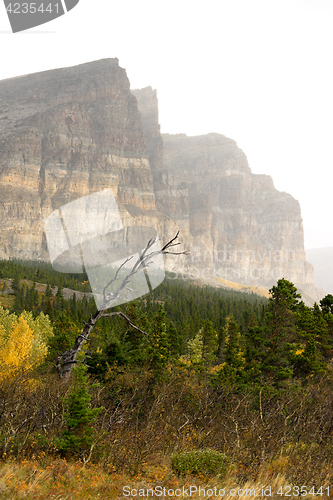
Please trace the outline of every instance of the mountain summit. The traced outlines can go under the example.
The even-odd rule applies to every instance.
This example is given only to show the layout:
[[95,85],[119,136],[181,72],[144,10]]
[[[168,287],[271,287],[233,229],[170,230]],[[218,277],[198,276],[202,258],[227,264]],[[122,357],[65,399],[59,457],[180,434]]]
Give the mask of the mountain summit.
[[166,260],[166,269],[197,279],[215,280],[217,274],[222,280],[269,287],[282,277],[293,282],[307,294],[314,291],[313,267],[305,261],[302,217],[299,204],[290,194],[277,191],[270,176],[252,174],[245,155],[233,140],[216,133],[191,138],[184,134],[172,135],[159,133],[157,92],[150,87],[132,91],[125,70],[119,67],[118,59],[105,59],[82,65],[38,73],[0,81],[0,256],[27,259],[48,259],[44,228],[45,220],[53,211],[78,198],[108,188],[113,189],[124,226],[153,226],[164,241],[169,240],[179,229],[182,240],[191,251],[190,256]]

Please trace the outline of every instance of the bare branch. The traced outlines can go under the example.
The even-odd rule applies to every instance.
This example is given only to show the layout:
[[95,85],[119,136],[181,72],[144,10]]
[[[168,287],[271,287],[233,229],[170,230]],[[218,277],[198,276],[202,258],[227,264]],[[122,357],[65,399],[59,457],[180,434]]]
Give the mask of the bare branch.
[[120,312],[114,312],[110,313],[102,314],[102,318],[103,317],[120,316],[124,318],[130,325],[133,328],[138,331],[142,334],[146,336],[148,335],[147,333],[136,326],[124,313]]
[[132,259],[133,256],[127,258],[121,265],[118,269],[116,273],[114,278],[104,287],[103,292],[104,301],[106,301],[106,289],[114,282],[118,279],[118,277],[117,279],[118,274],[122,268],[128,261]]
[[174,241],[178,238],[179,232],[160,250],[148,252],[158,240],[158,238],[150,239],[145,248],[133,266],[131,270],[125,277],[117,289],[108,300],[107,289],[114,283],[119,280],[119,273],[132,258],[133,256],[126,259],[118,269],[115,275],[103,289],[103,295],[104,301],[101,310],[97,310],[90,317],[88,322],[84,322],[84,327],[81,333],[76,339],[72,348],[60,355],[56,365],[59,371],[61,377],[69,377],[71,373],[73,365],[75,365],[78,354],[80,352],[85,341],[89,341],[89,336],[97,321],[102,317],[121,316],[128,322],[130,326],[145,336],[148,334],[139,328],[122,312],[117,312],[105,313],[119,297],[124,290],[129,289],[128,285],[132,277],[138,272],[153,263],[153,257],[162,254],[180,255],[182,254],[187,255],[189,251],[178,252],[168,251],[181,243]]
[[179,231],[178,231],[174,238],[169,241],[162,249],[161,251],[164,252],[164,250],[165,250],[171,246],[174,246],[180,244],[178,243],[173,245],[173,243],[177,238],[179,234]]
[[159,240],[157,238],[149,240],[146,246],[141,255],[134,264],[132,269],[127,276],[126,276],[116,292],[112,294],[112,296],[108,301],[106,295],[106,290],[112,283],[116,281],[118,274],[120,270],[132,257],[127,259],[120,267],[117,271],[115,276],[106,286],[103,291],[104,302],[103,306],[103,310],[108,309],[112,307],[112,303],[118,298],[123,290],[130,281],[133,275],[153,262],[151,259],[156,256],[162,254],[171,254],[173,255],[188,254],[188,251],[178,252],[172,252],[166,251],[170,248],[178,245],[181,243],[173,243],[177,238],[179,234],[179,230],[174,238],[173,238],[160,250],[154,251],[147,254],[148,250]]

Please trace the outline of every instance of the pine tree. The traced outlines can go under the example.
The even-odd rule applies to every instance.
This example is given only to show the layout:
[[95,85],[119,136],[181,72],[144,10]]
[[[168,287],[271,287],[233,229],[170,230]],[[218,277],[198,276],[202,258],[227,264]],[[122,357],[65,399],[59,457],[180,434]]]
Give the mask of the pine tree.
[[16,290],[14,302],[11,309],[18,314],[20,314],[23,312],[24,308],[25,291],[25,287],[24,286],[20,287],[20,285],[17,291]]
[[300,304],[298,299],[302,297],[297,292],[297,288],[290,282],[284,279],[279,279],[276,286],[273,286],[270,290],[271,296],[266,309],[265,320],[266,346],[267,344],[266,355],[263,364],[263,370],[276,380],[282,380],[291,377],[293,374],[292,356],[295,349],[295,341],[297,341],[298,335],[297,321]]
[[60,299],[63,298],[64,294],[63,296],[63,289],[60,284],[57,289],[56,296],[56,297]]
[[16,277],[12,282],[11,287],[13,291],[14,289],[14,292],[18,292],[18,291],[20,287],[20,283],[18,278]]
[[161,304],[158,310],[154,317],[151,329],[149,336],[149,345],[148,352],[150,360],[149,363],[150,368],[155,372],[155,376],[162,376],[164,368],[168,360],[169,356],[169,344],[167,332],[166,318],[166,314],[163,306]]
[[317,349],[317,344],[325,354],[326,347],[325,342],[327,342],[328,338],[327,326],[319,308],[316,303],[313,308],[308,307],[302,302],[298,305],[297,318],[298,338],[300,342],[296,344],[292,354],[293,366],[296,373],[303,375],[314,373],[323,369],[323,364],[319,360],[319,353]]
[[324,356],[329,358],[332,357],[333,351],[333,339],[330,335],[330,331],[329,322],[330,318],[333,318],[332,314],[328,313],[325,315],[316,302],[313,307],[313,313],[314,319],[317,329],[317,333],[318,349]]
[[308,341],[306,346],[304,350],[295,351],[297,352],[293,356],[294,369],[297,374],[306,375],[324,370],[323,364],[320,363],[317,358],[317,350],[315,341],[313,336]]
[[47,303],[46,301],[44,312],[52,319],[54,318],[54,311],[52,303],[50,299],[47,299]]
[[266,343],[265,334],[262,327],[258,326],[248,326],[247,330],[245,333],[245,355],[244,353],[245,362],[244,371],[246,372],[247,378],[251,379],[252,383],[257,380],[261,378],[262,370],[262,365],[265,358],[266,347]]
[[50,298],[53,296],[53,293],[49,283],[47,283],[47,285],[45,293],[45,297]]
[[225,327],[224,325],[220,325],[218,329],[218,355],[220,359],[222,357],[222,353],[224,346],[225,342],[225,338],[226,334]]
[[231,366],[238,369],[243,365],[242,351],[241,340],[241,336],[237,325],[233,318],[234,317],[229,317],[225,328],[226,332],[226,337],[224,353],[224,358],[226,363]]
[[32,289],[32,308],[35,310],[39,307],[40,303],[39,296],[38,292],[36,288],[36,282],[34,281]]
[[73,293],[72,299],[70,301],[70,308],[73,315],[76,315],[77,311],[77,302],[76,293]]
[[324,298],[320,300],[320,305],[322,310],[324,314],[329,314],[327,313],[333,314],[333,296],[330,294],[329,294],[324,297]]
[[[65,301],[63,293],[63,288],[59,285],[57,290],[55,304],[55,308],[58,310],[64,310],[65,306]],[[85,295],[84,298],[86,299]]]
[[92,384],[89,386],[88,380],[87,367],[81,361],[73,370],[73,383],[71,391],[68,396],[63,400],[67,408],[65,415],[66,429],[62,431],[62,436],[56,439],[55,443],[65,456],[78,456],[82,458],[85,463],[90,459],[91,454],[96,437],[96,433],[93,427],[97,417],[102,411],[104,407],[95,408],[91,408],[91,401],[92,397],[89,393],[89,388],[93,389],[97,388],[99,384]]
[[243,366],[244,368],[244,362],[242,340],[238,326],[233,317],[227,317],[227,320],[225,328],[225,343],[223,353],[224,362],[221,367],[218,373],[218,377],[226,384],[234,384],[240,382],[244,377]]
[[199,332],[201,333],[202,337],[203,344],[203,348],[202,355],[205,360],[211,363],[217,360],[216,356],[218,345],[217,331],[213,328],[213,324],[210,320],[206,320],[203,325]]
[[325,321],[327,325],[328,333],[330,341],[333,343],[333,296],[329,294],[329,295],[325,296],[321,301],[320,299],[320,305],[323,316]]
[[[145,366],[149,365],[150,357],[152,353],[151,344],[151,335],[152,321],[149,321],[145,310],[141,315],[135,306],[135,309],[127,309],[126,312],[130,318],[135,317],[134,323],[143,331],[147,333],[147,337],[131,327],[125,330],[125,336],[120,335],[120,339],[122,346],[122,355],[124,360],[126,359],[129,364],[133,366]],[[123,328],[123,324],[121,324],[121,331]],[[133,316],[129,315],[133,312]]]
[[170,347],[170,354],[176,358],[178,358],[181,353],[181,341],[180,336],[177,329],[175,327],[173,321],[170,321],[167,332],[168,339]]
[[27,286],[25,294],[24,307],[24,309],[28,311],[32,310],[33,306],[33,300],[34,298],[32,293],[32,289],[31,289]]
[[[137,351],[142,343],[142,334],[136,330],[130,327],[127,327],[125,335],[128,339],[130,344],[133,351]],[[126,311],[126,315],[131,318],[134,324],[138,324],[139,320],[137,303],[135,301],[131,301],[131,302],[127,304]],[[146,327],[147,325],[147,317],[146,319]]]

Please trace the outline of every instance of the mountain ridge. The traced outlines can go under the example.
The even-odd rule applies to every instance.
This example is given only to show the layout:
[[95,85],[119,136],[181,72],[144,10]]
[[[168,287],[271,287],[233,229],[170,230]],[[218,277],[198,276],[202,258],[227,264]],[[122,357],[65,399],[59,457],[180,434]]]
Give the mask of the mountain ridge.
[[73,67],[47,71],[0,81],[0,253],[8,257],[31,259],[49,259],[44,231],[44,221],[52,211],[75,199],[106,188],[113,188],[124,227],[132,225],[153,226],[164,241],[171,239],[179,229],[182,243],[193,252],[188,258],[171,258],[166,261],[167,270],[196,274],[196,278],[220,273],[220,278],[242,283],[269,287],[283,276],[301,288],[314,291],[313,267],[305,261],[303,227],[299,204],[291,195],[276,191],[271,176],[252,174],[246,156],[234,140],[213,132],[207,135],[195,137],[160,133],[157,92],[150,87],[131,91],[125,69],[119,67],[119,59],[103,59]]

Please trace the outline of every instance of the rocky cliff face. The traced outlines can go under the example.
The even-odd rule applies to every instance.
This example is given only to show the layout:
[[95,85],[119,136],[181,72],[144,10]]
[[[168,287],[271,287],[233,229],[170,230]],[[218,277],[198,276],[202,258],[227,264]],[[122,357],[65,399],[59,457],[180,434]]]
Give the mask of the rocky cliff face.
[[75,199],[100,190],[111,187],[115,193],[121,215],[126,226],[135,222],[144,225],[153,225],[166,235],[175,231],[172,221],[156,211],[153,183],[140,116],[135,98],[131,93],[125,70],[119,67],[117,59],[109,59],[69,68],[29,75],[0,82],[0,248],[3,255],[26,259],[44,257],[48,255],[43,234],[45,220],[52,211]]
[[282,276],[302,286],[313,286],[313,269],[305,262],[302,221],[299,204],[289,194],[277,192],[269,176],[252,174],[244,154],[234,141],[218,134],[195,137],[159,133],[157,93],[149,87],[131,92],[125,70],[119,67],[117,59],[107,59],[74,67],[33,74],[0,82],[0,256],[32,259],[48,257],[44,233],[44,221],[54,210],[75,199],[106,188],[113,188],[124,225],[153,226],[166,241],[178,230],[192,253],[187,260],[170,260],[168,267],[178,271],[184,270],[193,277],[215,278],[216,274],[225,279],[242,283],[270,285]]
[[[289,194],[277,191],[270,176],[252,174],[245,155],[238,147],[236,142],[219,134],[211,134],[195,137],[188,137],[184,134],[171,135],[163,133],[163,163],[158,163],[153,170],[156,205],[158,209],[173,219],[182,230],[191,246],[191,256],[185,268],[196,277],[213,278],[218,274],[222,278],[232,281],[270,286],[279,278],[285,277],[304,289],[312,288],[314,278],[312,266],[305,261],[303,227],[299,203]],[[149,136],[157,133],[157,103],[156,92],[149,87],[133,93],[137,97],[150,156],[154,157],[156,144]]]

